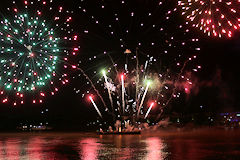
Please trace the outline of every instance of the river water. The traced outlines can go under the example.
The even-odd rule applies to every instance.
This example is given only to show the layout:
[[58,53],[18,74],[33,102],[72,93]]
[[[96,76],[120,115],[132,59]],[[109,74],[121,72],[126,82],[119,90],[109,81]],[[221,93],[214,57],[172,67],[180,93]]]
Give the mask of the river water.
[[181,131],[171,132],[158,132],[154,131],[142,134],[143,135],[107,135],[101,136],[94,133],[17,133],[4,133],[0,134],[0,160],[61,160],[92,160],[99,159],[106,160],[110,159],[123,160],[159,160],[164,159],[175,160],[213,160],[236,159],[240,159],[240,132],[236,131],[213,131],[204,130],[200,131],[183,132]]

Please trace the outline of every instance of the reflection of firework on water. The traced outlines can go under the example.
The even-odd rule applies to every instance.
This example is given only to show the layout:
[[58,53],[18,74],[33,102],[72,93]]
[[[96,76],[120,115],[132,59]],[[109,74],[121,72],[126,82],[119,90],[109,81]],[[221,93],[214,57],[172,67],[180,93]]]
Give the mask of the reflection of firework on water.
[[193,25],[191,26],[198,28],[203,31],[203,32],[208,34],[208,36],[216,36],[221,37],[223,36],[232,37],[233,31],[240,28],[240,17],[239,13],[240,9],[240,1],[238,0],[178,0],[178,4],[182,9],[182,15],[186,16],[187,20]]
[[7,103],[9,100],[14,105],[23,104],[26,97],[31,97],[33,103],[43,103],[43,98],[49,95],[54,95],[58,90],[58,86],[64,84],[68,83],[68,75],[65,69],[72,68],[68,63],[71,54],[78,51],[77,45],[75,49],[73,43],[77,40],[77,36],[72,35],[72,31],[70,28],[70,23],[72,19],[69,11],[65,11],[63,7],[59,6],[53,5],[53,1],[26,1],[22,4],[17,4],[17,2],[13,1],[12,7],[3,12],[1,18],[0,39],[1,37],[0,62],[0,91],[3,103]]
[[87,80],[87,84],[75,89],[76,93],[80,94],[88,100],[91,95],[89,102],[93,102],[94,107],[98,109],[103,117],[107,115],[103,110],[105,105],[105,111],[109,113],[115,119],[127,119],[134,121],[139,119],[150,118],[154,115],[160,114],[173,98],[178,98],[183,91],[189,94],[191,85],[191,74],[185,74],[200,70],[200,66],[196,66],[196,61],[191,61],[196,58],[199,50],[198,39],[193,38],[186,26],[180,24],[173,18],[179,14],[176,8],[173,8],[166,2],[134,0],[132,1],[118,1],[110,2],[106,1],[96,2],[82,1],[79,8],[85,16],[89,17],[86,24],[83,28],[82,38],[83,42],[81,60],[78,65],[80,72],[78,77],[75,77],[76,82],[83,82]]

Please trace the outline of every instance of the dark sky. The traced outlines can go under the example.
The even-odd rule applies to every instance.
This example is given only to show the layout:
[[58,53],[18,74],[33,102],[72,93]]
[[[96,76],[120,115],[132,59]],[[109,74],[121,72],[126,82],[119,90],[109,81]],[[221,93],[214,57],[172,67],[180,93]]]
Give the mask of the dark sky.
[[[173,102],[174,108],[179,112],[187,113],[198,112],[201,105],[208,111],[211,112],[236,111],[240,110],[240,93],[239,61],[240,57],[240,33],[235,32],[233,38],[229,39],[222,39],[209,37],[196,29],[192,27],[191,31],[193,35],[199,37],[201,50],[198,60],[202,67],[202,71],[198,73],[195,78],[196,86],[193,93],[181,103]],[[96,116],[95,110],[79,95],[74,93],[73,88],[81,85],[81,82],[75,84],[76,82],[68,85],[68,86],[61,88],[58,95],[51,97],[47,97],[44,104],[40,105],[35,105],[27,104],[15,107],[5,104],[0,104],[0,125],[2,128],[17,124],[21,122],[39,122],[47,119],[51,124],[59,126],[64,126],[77,125],[86,120],[94,120]],[[82,4],[90,10],[92,14],[99,15],[103,14],[95,10],[94,6],[102,3],[111,4],[116,0],[98,1],[85,0],[86,2],[82,3],[77,0],[58,1],[60,3],[74,11],[73,22],[73,28],[80,36],[80,45],[83,49],[79,59],[87,57],[89,52],[98,47],[102,47],[102,43],[98,43],[94,40],[104,39],[109,37],[101,33],[101,29],[96,29],[97,26],[89,25],[90,23],[89,17],[84,14],[77,8]],[[81,36],[85,28],[94,30],[95,35],[91,35],[95,37],[88,37],[89,35],[85,35]],[[99,16],[102,21],[110,22],[112,15],[104,15],[104,17]],[[1,12],[3,12],[9,2],[5,0],[5,2],[1,2]],[[184,23],[184,18],[176,16],[174,21]],[[135,8],[140,7],[140,3],[145,4],[145,0],[139,0],[139,4],[136,4]],[[174,1],[169,1],[169,7],[173,7]],[[111,40],[104,40],[103,42],[111,43]],[[149,9],[154,8],[151,4]],[[152,19],[153,22],[158,19]],[[120,8],[112,8],[116,10]],[[44,110],[44,114],[40,113]],[[45,112],[47,108],[49,111]],[[168,4],[165,8],[167,9]]]

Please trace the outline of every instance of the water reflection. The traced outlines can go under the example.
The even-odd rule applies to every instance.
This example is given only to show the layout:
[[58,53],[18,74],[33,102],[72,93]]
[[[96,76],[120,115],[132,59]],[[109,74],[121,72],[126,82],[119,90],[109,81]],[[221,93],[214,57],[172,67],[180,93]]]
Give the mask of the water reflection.
[[97,143],[97,139],[95,138],[85,138],[87,139],[80,140],[80,143],[78,149],[80,151],[79,155],[80,153],[80,159],[85,160],[93,160],[97,159],[98,154],[101,144],[99,143]]
[[3,151],[3,153],[5,153],[7,158],[15,160],[19,159],[19,156],[18,156],[20,152],[20,147],[18,143],[20,141],[17,139],[10,139],[4,142],[3,143],[4,148],[2,149]]
[[[176,154],[174,155],[176,159],[191,159],[200,160],[202,159],[204,155],[200,154],[201,152],[201,146],[198,146],[202,143],[197,140],[193,139],[186,139],[184,142],[183,139],[175,138],[177,139],[172,140],[171,143],[171,150]],[[204,152],[206,152],[203,154],[207,154],[208,151],[205,150]]]
[[41,138],[37,137],[36,137],[29,139],[29,140],[25,147],[21,147],[24,149],[25,148],[27,149],[26,154],[27,155],[29,159],[38,160],[38,159],[40,160],[42,157],[42,151],[43,153],[42,144],[46,143],[45,142],[45,140]]
[[23,136],[15,136],[11,134],[11,136],[0,135],[0,160],[52,160],[56,159],[65,160],[87,160],[108,159],[125,160],[129,159],[140,160],[150,160],[173,159],[200,159],[238,159],[240,155],[240,140],[237,135],[233,136],[226,134],[219,136],[213,135],[212,137],[192,136],[163,136],[165,137],[148,135],[110,136],[112,135],[104,136],[98,136],[94,134],[87,135],[83,134],[63,134],[65,135],[57,134],[39,134],[37,135],[27,134]]
[[[137,135],[124,135],[126,136],[120,135],[111,135],[109,136],[104,136],[100,139],[102,144],[104,144],[100,155],[104,155],[105,158],[110,159],[122,160],[131,159],[142,159],[143,152],[145,152],[146,151],[142,150],[143,142],[141,142],[141,136]],[[100,159],[102,158],[101,156]]]
[[164,159],[163,151],[162,150],[164,147],[164,145],[162,141],[159,137],[150,137],[152,138],[147,138],[146,141],[147,146],[146,148],[147,152],[146,159],[151,160],[159,160]]

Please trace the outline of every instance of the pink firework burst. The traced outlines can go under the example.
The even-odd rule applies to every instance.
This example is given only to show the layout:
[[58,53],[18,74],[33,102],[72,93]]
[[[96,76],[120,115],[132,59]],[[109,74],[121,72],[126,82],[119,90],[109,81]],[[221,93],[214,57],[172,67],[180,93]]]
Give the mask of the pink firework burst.
[[209,36],[222,37],[232,37],[234,31],[239,29],[240,27],[240,17],[239,13],[240,9],[240,1],[238,0],[179,0],[178,3],[182,10],[182,15],[184,15],[187,19],[187,23],[191,22],[189,23],[194,27],[198,28]]

